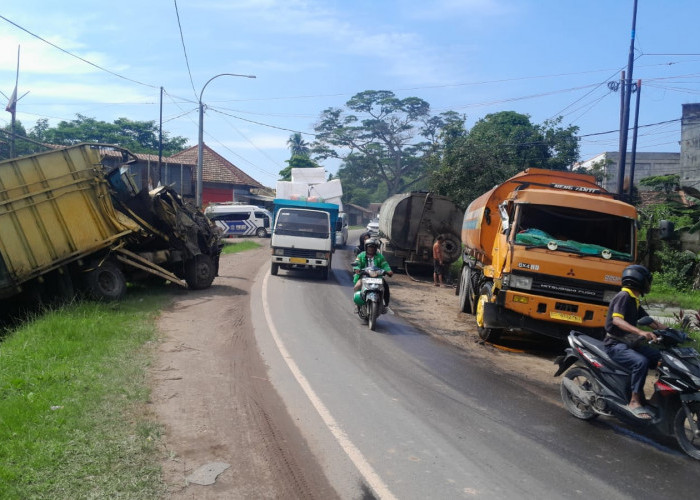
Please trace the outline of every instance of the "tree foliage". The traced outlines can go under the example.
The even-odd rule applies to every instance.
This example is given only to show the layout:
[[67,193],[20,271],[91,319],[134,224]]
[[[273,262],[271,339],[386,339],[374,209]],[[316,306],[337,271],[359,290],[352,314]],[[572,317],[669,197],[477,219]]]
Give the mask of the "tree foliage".
[[315,168],[320,166],[310,157],[311,151],[309,144],[305,142],[300,132],[296,132],[291,135],[287,142],[291,153],[290,159],[286,160],[287,166],[279,172],[280,180],[285,181],[291,181],[291,172],[292,168]]
[[368,90],[358,93],[346,102],[346,110],[331,108],[324,110],[315,128],[317,138],[312,150],[316,159],[338,158],[343,162],[337,174],[343,183],[346,201],[359,202],[360,197],[381,201],[387,196],[408,190],[420,184],[426,178],[427,162],[439,148],[437,143],[440,131],[453,121],[463,119],[453,112],[431,117],[429,103],[417,97],[397,98],[393,92]]
[[[71,146],[82,142],[91,142],[109,144],[123,147],[135,153],[142,153],[159,154],[159,131],[155,121],[136,121],[125,118],[119,118],[112,123],[101,121],[78,114],[75,120],[59,122],[56,127],[49,127],[47,119],[39,119],[36,124],[27,135],[30,139],[46,144]],[[187,139],[180,136],[170,137],[168,133],[163,132],[163,156],[169,156],[182,150],[187,144]]]
[[443,130],[443,154],[430,177],[430,188],[436,192],[450,197],[455,203],[464,208],[476,197],[520,171],[532,167],[566,171],[579,158],[579,147],[575,135],[579,128],[572,126],[565,128],[559,126],[561,119],[547,121],[540,125],[532,124],[529,116],[511,111],[505,111],[488,115],[477,122],[469,132],[454,125]]

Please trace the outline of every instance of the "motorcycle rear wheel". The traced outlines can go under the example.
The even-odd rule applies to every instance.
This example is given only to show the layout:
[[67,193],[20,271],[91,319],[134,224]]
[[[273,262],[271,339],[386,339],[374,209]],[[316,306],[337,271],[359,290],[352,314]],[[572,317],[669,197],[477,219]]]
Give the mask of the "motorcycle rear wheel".
[[[560,387],[560,391],[563,403],[568,411],[574,416],[583,420],[591,420],[599,415],[586,403],[585,403],[574,395],[572,395],[562,381]],[[570,380],[582,389],[586,391],[594,391],[596,384],[589,371],[583,368],[575,367],[567,371],[563,376]]]
[[371,301],[367,304],[368,308],[368,314],[369,330],[374,331],[376,326],[376,322],[379,315],[379,307],[380,307],[378,302]]
[[[676,414],[674,421],[674,430],[675,436],[679,444],[683,451],[696,460],[700,460],[700,438],[693,435],[685,410],[681,407]],[[689,406],[696,428],[700,425],[700,403],[695,402],[690,404]]]

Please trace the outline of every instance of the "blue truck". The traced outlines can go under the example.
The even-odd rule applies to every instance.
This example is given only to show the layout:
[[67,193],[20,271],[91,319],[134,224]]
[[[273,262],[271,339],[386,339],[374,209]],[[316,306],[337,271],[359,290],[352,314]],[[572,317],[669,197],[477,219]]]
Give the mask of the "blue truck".
[[272,258],[271,256],[271,272],[273,276],[277,275],[280,268],[284,270],[306,269],[319,270],[323,279],[328,279],[335,245],[335,229],[339,211],[338,205],[334,204],[301,200],[274,199],[273,204],[273,229],[271,239]]

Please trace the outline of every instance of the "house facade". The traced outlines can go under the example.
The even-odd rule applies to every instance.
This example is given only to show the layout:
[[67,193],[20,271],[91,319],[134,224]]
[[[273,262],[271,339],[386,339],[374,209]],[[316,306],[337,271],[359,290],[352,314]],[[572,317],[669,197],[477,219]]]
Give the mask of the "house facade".
[[[211,203],[234,202],[264,206],[272,199],[263,185],[251,177],[210,148],[205,143],[203,147],[202,192],[202,206],[205,207]],[[193,194],[196,180],[196,174],[198,151],[199,147],[195,146],[171,156],[167,160],[170,165],[189,165],[192,173],[191,184]]]

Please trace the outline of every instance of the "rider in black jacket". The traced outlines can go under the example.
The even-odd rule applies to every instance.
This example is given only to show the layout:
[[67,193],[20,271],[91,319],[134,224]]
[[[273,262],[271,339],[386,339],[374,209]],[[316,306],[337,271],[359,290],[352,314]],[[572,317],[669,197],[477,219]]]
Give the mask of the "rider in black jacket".
[[[644,406],[645,399],[643,390],[647,373],[649,368],[656,368],[661,358],[659,351],[643,343],[644,340],[655,340],[656,336],[653,332],[641,330],[637,326],[638,319],[649,315],[640,305],[639,298],[649,292],[652,279],[651,273],[642,265],[630,265],[622,272],[622,289],[611,301],[609,307],[605,325],[606,335],[604,342],[606,352],[613,360],[631,371],[631,397],[628,407],[638,418],[650,419],[653,415],[653,411]],[[663,326],[654,320],[649,326],[654,329],[663,329]]]

